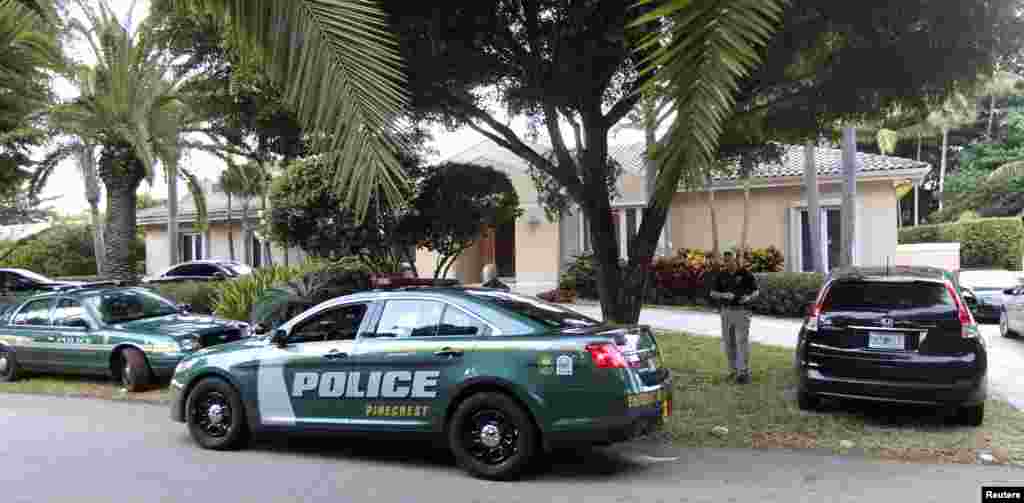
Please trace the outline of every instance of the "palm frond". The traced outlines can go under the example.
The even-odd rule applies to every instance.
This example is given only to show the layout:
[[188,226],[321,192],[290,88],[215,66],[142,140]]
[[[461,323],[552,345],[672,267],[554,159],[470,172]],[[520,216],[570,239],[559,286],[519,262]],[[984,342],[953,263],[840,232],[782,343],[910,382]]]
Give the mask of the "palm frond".
[[758,50],[767,44],[778,28],[783,2],[773,0],[641,0],[638,5],[661,4],[651,12],[634,21],[634,25],[668,19],[672,26],[667,40],[662,33],[652,34],[642,42],[641,48],[655,48],[654,54],[644,61],[644,72],[656,72],[655,77],[645,85],[650,89],[661,84],[675,104],[677,115],[664,142],[665,146],[657,152],[661,169],[655,193],[656,205],[668,206],[682,179],[686,185],[698,186],[704,174],[714,164],[724,123],[732,114],[739,80],[762,62]]
[[1024,161],[1014,161],[1001,166],[988,175],[984,183],[995,185],[1006,185],[1012,180],[1024,177]]
[[[164,4],[188,11],[194,9],[207,12],[227,21],[237,47],[246,49],[248,59],[261,63],[271,77],[283,87],[287,101],[293,105],[302,124],[311,132],[315,149],[333,162],[327,166],[335,171],[336,191],[345,195],[361,216],[366,211],[372,191],[381,187],[390,200],[398,197],[396,186],[405,183],[397,158],[396,144],[405,142],[397,123],[408,101],[403,89],[404,79],[396,40],[387,27],[385,15],[374,0],[154,0],[157,5]],[[357,163],[341,162],[350,159],[363,160]]]

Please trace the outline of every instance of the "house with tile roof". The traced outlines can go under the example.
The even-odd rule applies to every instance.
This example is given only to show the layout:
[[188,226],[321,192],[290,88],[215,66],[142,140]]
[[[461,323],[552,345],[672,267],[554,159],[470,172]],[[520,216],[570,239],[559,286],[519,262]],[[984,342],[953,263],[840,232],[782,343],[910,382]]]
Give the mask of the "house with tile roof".
[[[230,215],[228,211],[227,196],[213,181],[203,181],[203,190],[206,195],[208,225],[206,231],[200,231],[197,225],[198,215],[192,195],[186,191],[179,199],[178,230],[178,254],[180,262],[204,259],[230,259],[229,234],[234,242],[235,259],[256,268],[271,263],[299,263],[305,260],[305,254],[297,248],[285,249],[275,244],[272,248],[270,257],[265,256],[262,238],[256,229],[259,223],[260,203],[257,199],[250,200],[249,213],[250,231],[247,236],[243,235],[241,222],[243,217],[241,202],[238,197],[233,197]],[[136,212],[137,225],[144,234],[146,246],[145,274],[158,274],[171,266],[167,240],[168,210],[166,204]],[[244,239],[251,241],[249,256],[245,256]]]
[[[560,273],[574,256],[591,251],[585,219],[578,210],[553,223],[546,218],[524,160],[497,144],[487,139],[448,159],[448,161],[485,164],[508,174],[519,196],[524,212],[516,222],[491,230],[452,267],[452,275],[465,283],[479,282],[483,266],[495,263],[500,278],[520,291],[537,292],[555,287]],[[786,271],[808,271],[810,254],[819,252],[829,267],[837,264],[840,254],[842,170],[841,149],[817,147],[816,158],[821,210],[821,243],[811,243],[806,197],[803,185],[803,146],[786,146],[780,162],[761,164],[750,179],[751,214],[749,245],[755,248],[774,246],[784,253]],[[921,183],[930,170],[929,164],[904,158],[858,153],[855,262],[859,265],[883,265],[894,256],[897,244],[897,186]],[[613,146],[609,154],[623,167],[614,204],[621,256],[628,256],[628,242],[637,231],[647,198],[644,170],[644,147],[643,143]],[[712,241],[706,190],[680,189],[673,199],[668,220],[660,240],[659,253],[666,254],[681,248],[711,249]],[[743,209],[743,183],[734,177],[719,177],[713,180],[721,246],[725,249],[740,244]],[[417,268],[422,275],[431,275],[436,257],[422,249],[417,254]],[[549,151],[547,146],[529,145],[542,155]]]

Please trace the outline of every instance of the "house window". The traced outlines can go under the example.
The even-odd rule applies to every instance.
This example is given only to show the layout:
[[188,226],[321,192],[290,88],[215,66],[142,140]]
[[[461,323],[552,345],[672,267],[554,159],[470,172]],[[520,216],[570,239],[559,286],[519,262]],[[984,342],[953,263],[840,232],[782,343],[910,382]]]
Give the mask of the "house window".
[[[629,246],[636,237],[641,226],[643,214],[643,208],[639,207],[621,208],[613,209],[613,217],[612,221],[616,243],[619,247],[619,254],[622,259],[628,259]],[[580,231],[580,250],[584,253],[591,253],[590,231],[586,217],[581,212],[580,219],[581,224]],[[663,229],[658,241],[658,245],[655,253],[660,254],[665,245],[665,230]]]
[[254,268],[263,267],[263,242],[256,237],[255,233],[251,234],[250,256],[250,266]]
[[820,209],[819,226],[820,241],[815,247],[811,239],[809,212],[805,207],[800,210],[800,229],[801,237],[800,242],[801,268],[802,272],[811,272],[815,269],[812,254],[818,250],[818,257],[823,260],[826,272],[839,265],[841,252],[841,218],[839,208],[825,207]]
[[201,234],[181,234],[179,240],[179,253],[182,262],[195,260],[199,260],[203,258],[203,240]]

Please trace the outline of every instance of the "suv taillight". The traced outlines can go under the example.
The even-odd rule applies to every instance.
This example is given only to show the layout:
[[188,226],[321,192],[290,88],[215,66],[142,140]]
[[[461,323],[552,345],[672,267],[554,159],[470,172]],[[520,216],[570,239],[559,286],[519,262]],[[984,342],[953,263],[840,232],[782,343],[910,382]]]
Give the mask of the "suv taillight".
[[961,336],[964,338],[975,338],[979,336],[979,331],[972,314],[965,304],[961,300],[951,282],[946,281],[946,286],[950,296],[953,298],[957,308],[958,317],[961,327]]
[[587,344],[586,349],[590,354],[594,363],[596,368],[627,368],[627,363],[623,355],[614,343],[597,343],[588,345]]
[[818,331],[819,318],[821,310],[821,304],[815,304],[805,323],[805,330],[810,331]]

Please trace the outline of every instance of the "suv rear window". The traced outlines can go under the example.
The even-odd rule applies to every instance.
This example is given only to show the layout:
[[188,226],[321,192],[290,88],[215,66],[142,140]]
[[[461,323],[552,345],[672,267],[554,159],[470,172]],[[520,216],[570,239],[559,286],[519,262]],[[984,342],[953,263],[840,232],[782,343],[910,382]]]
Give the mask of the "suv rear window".
[[823,311],[870,309],[912,309],[942,307],[955,309],[956,305],[944,284],[924,281],[906,282],[870,281],[839,281],[831,286],[823,303]]

